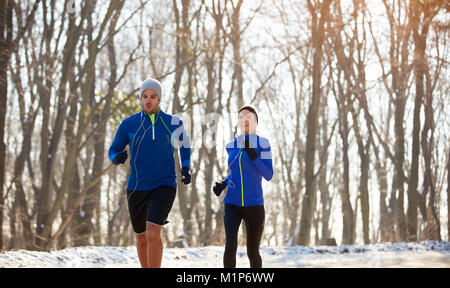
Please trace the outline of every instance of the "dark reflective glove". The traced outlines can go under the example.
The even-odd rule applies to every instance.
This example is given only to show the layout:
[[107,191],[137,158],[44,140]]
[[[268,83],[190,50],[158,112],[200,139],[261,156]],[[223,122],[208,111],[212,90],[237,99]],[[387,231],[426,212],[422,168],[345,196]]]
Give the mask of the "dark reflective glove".
[[115,165],[123,164],[127,160],[128,154],[126,150],[124,150],[116,155],[112,162]]
[[186,185],[190,184],[191,182],[191,175],[189,171],[189,168],[187,167],[182,167],[181,174],[184,177],[181,179],[181,183],[182,182]]
[[215,184],[213,188],[213,192],[217,195],[215,196],[220,196],[220,195],[222,192],[227,186],[228,185],[224,182],[215,182]]
[[244,150],[249,156],[252,160],[255,160],[258,156],[258,154],[255,149],[251,147],[249,142],[248,139],[245,139],[244,146]]

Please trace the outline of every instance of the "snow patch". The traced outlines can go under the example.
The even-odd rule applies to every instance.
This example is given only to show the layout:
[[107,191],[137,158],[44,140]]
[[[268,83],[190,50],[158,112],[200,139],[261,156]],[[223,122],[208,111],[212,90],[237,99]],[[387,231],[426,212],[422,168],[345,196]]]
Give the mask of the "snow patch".
[[[388,243],[365,245],[317,246],[267,247],[261,247],[260,252],[263,262],[263,267],[433,267],[450,268],[450,242],[434,241],[425,241],[420,243]],[[99,246],[101,247],[85,247],[67,248],[63,250],[44,252],[20,250],[0,252],[0,267],[99,267],[140,267],[135,246],[123,247]],[[183,243],[183,248],[165,248],[161,267],[199,268],[204,267],[222,267],[224,246],[188,247]],[[245,247],[241,246],[237,250],[236,261],[238,268],[249,267],[249,263]]]

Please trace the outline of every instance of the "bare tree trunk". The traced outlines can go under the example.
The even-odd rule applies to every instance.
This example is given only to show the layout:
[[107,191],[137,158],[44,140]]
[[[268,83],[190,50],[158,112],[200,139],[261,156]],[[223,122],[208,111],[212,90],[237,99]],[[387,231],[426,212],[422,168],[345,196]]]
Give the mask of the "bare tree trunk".
[[316,192],[314,172],[315,154],[316,147],[315,146],[317,126],[317,119],[320,100],[321,89],[320,85],[321,81],[321,73],[322,48],[325,33],[324,26],[327,19],[330,5],[333,0],[325,0],[321,3],[317,3],[314,5],[308,0],[308,7],[312,17],[312,43],[314,52],[313,57],[313,63],[312,80],[313,84],[312,93],[312,98],[307,117],[307,134],[305,160],[305,192],[302,203],[302,209],[300,223],[300,231],[297,244],[305,246],[309,245],[310,239],[311,226],[316,199]]
[[[321,235],[320,239],[322,244],[325,243],[326,239],[330,238],[329,223],[331,212],[331,199],[329,193],[329,183],[327,183],[327,169],[321,169],[319,176],[319,184],[320,198],[322,207],[321,212]],[[325,112],[327,105],[326,101],[321,107],[322,119],[323,120],[322,125],[322,144],[321,150],[319,153],[320,162],[324,162],[327,163],[328,156],[328,152],[325,147],[328,140],[328,120]]]
[[3,214],[5,202],[4,196],[5,170],[6,146],[4,140],[5,136],[6,116],[7,103],[8,81],[7,73],[10,59],[10,52],[9,52],[12,35],[12,1],[2,1],[0,5],[0,26],[0,67],[3,67],[0,70],[0,250],[3,250]]
[[[89,240],[91,236],[92,222],[91,224],[92,211],[93,203],[90,202],[94,200],[88,196],[89,190],[87,196],[73,217],[72,226],[73,246],[87,246],[91,244]],[[76,102],[72,102],[70,112],[72,123],[67,124],[68,129],[66,139],[70,139],[74,138],[74,127],[77,117],[77,112],[78,106]],[[98,110],[92,100],[94,98],[96,77],[95,72],[91,74],[92,80],[88,95],[82,95],[84,103],[88,102],[94,109],[94,111]],[[87,35],[87,40],[90,44],[93,40],[93,33],[92,14],[87,15],[87,27],[85,32]],[[80,181],[77,160],[73,164],[75,172],[73,175],[76,175],[76,180]],[[75,194],[75,200],[79,195],[81,189],[75,189],[71,191]],[[89,170],[89,161],[83,165],[82,165],[85,171]],[[90,145],[87,149],[87,155],[92,155],[92,149]],[[67,146],[67,152],[71,149],[78,149],[78,144],[74,147]],[[94,157],[94,168],[99,158],[98,158],[97,153]],[[92,57],[93,50],[91,48],[88,53]],[[81,188],[79,184],[76,184],[77,188]],[[96,173],[95,168],[92,173]]]
[[[78,148],[81,142],[81,138],[83,134],[92,114],[87,117],[87,108],[89,104],[89,96],[92,90],[93,79],[95,72],[95,64],[96,58],[100,50],[99,44],[107,23],[118,6],[120,1],[111,1],[109,5],[106,13],[101,23],[100,28],[94,41],[90,42],[88,48],[89,52],[84,67],[84,74],[81,72],[79,77],[86,76],[81,86],[81,103],[79,113],[77,130],[69,140],[70,149],[67,152],[63,173],[61,186],[59,190],[55,201],[50,211],[46,215],[44,225],[39,227],[38,230],[40,236],[37,244],[44,243],[42,248],[49,248],[50,243],[54,241],[51,236],[52,229],[52,225],[56,218],[58,212],[62,206],[66,194],[70,185],[79,150]],[[51,148],[51,155],[55,155],[57,146],[63,126],[63,119],[59,119],[64,114],[58,113],[55,126],[57,142]],[[63,108],[59,112],[64,112],[67,106],[63,104]],[[68,99],[73,100],[73,92]],[[62,89],[60,96],[65,94]],[[52,177],[51,173],[47,176]]]
[[[367,124],[369,132],[369,138],[365,144],[364,143],[360,130],[356,110],[355,112],[351,103],[350,106],[352,111],[353,121],[353,125],[357,142],[360,159],[360,184],[359,191],[360,189],[361,212],[363,228],[363,234],[364,244],[370,244],[369,234],[370,236],[369,227],[369,217],[370,213],[369,196],[369,190],[368,185],[369,177],[370,155],[370,145],[372,136],[371,134],[370,125],[368,122]],[[358,76],[361,77],[362,88],[360,92],[360,100],[365,103],[361,106],[366,106],[365,82],[365,78],[364,74]]]
[[448,236],[447,240],[450,241],[450,149],[449,152],[447,162],[447,213],[448,211],[447,218],[447,230]]
[[[51,233],[51,227],[46,227],[46,223],[53,222],[48,219],[50,213],[51,187],[51,183],[53,178],[54,164],[58,147],[62,133],[63,126],[68,106],[65,102],[66,94],[66,86],[68,79],[70,68],[73,64],[76,45],[81,34],[81,30],[86,16],[92,12],[92,5],[86,4],[82,9],[80,22],[78,26],[75,25],[75,16],[69,16],[69,21],[67,39],[63,51],[61,73],[59,86],[57,90],[57,114],[51,134],[49,133],[50,115],[50,93],[46,93],[45,97],[42,100],[41,104],[43,112],[43,120],[41,130],[41,152],[40,159],[42,175],[41,186],[37,200],[37,215],[36,232],[37,236],[35,242],[36,247],[40,247],[45,245],[44,229],[46,229],[45,235]],[[73,98],[70,94],[69,99],[69,104]],[[52,213],[56,216],[57,210]]]
[[[211,14],[215,22],[215,26],[214,45],[210,53],[212,53],[211,57],[206,58],[212,58],[210,62],[207,62],[208,84],[207,105],[211,107],[209,101],[214,101],[214,98],[217,98],[217,109],[214,110],[220,114],[222,111],[222,98],[223,94],[222,87],[223,63],[224,53],[226,46],[226,39],[222,32],[223,27],[222,23],[224,15],[224,9],[222,6],[221,0],[216,1],[218,2],[212,1],[212,12]],[[216,226],[213,235],[212,243],[215,245],[222,245],[225,240],[225,236],[223,219],[224,209],[224,204],[221,200],[219,204],[219,208],[215,215]],[[218,164],[216,148],[214,146],[214,165],[220,169]],[[208,97],[214,97],[210,100]],[[210,184],[214,184],[214,180]],[[220,170],[218,175],[221,175]],[[213,135],[217,138],[217,135]],[[216,82],[217,84],[217,90],[216,87]]]
[[[284,219],[289,221],[289,228],[285,232],[287,241],[289,245],[296,245],[296,239],[299,232],[298,216],[300,203],[299,201],[302,188],[302,181],[304,177],[303,172],[304,144],[299,132],[295,132],[292,151],[280,149],[280,153],[279,158],[281,162],[282,171],[281,173],[284,185],[283,189],[279,191],[282,196],[283,202],[283,206],[287,208],[282,210],[285,214]],[[301,131],[302,99],[302,94],[304,82],[309,75],[309,69],[302,73],[301,79],[297,79],[296,72],[296,68],[293,64],[291,58],[285,55],[289,66],[289,70],[294,88],[293,101],[295,104],[295,126],[294,131]],[[285,171],[291,171],[294,161],[297,163],[299,172],[293,178],[290,172],[285,173]],[[292,145],[282,137],[282,141],[280,141],[279,146],[280,147]],[[274,125],[274,129],[277,129],[278,125]],[[307,56],[301,55],[306,58]]]
[[341,199],[342,203],[343,225],[342,244],[347,245],[353,244],[353,234],[354,226],[353,211],[350,199],[349,176],[349,166],[348,145],[348,135],[349,131],[347,118],[345,111],[342,117],[342,123],[339,128],[343,144],[342,148],[343,166],[343,187],[340,188]]
[[395,102],[395,130],[395,136],[396,134],[394,150],[395,154],[394,173],[394,183],[393,187],[396,194],[394,194],[396,198],[395,211],[396,233],[397,241],[406,241],[406,231],[404,207],[404,181],[405,177],[403,172],[404,158],[405,151],[404,150],[404,129],[403,124],[405,108],[405,95],[402,93],[398,93]]
[[[108,220],[108,236],[106,241],[107,245],[120,245],[120,238],[118,236],[126,233],[126,225],[123,225],[123,222],[130,223],[128,211],[126,195],[126,191],[122,191],[118,196],[117,203],[113,210],[109,215]],[[130,169],[127,173],[124,182],[119,186],[124,188],[121,190],[126,190],[127,181],[130,173]],[[109,177],[112,177],[111,173]],[[114,200],[112,203],[115,204]]]
[[[10,250],[19,248],[19,242],[21,242],[20,236],[19,234],[16,227],[18,226],[19,221],[17,221],[17,217],[16,217],[19,212],[18,206],[17,199],[14,199],[12,203],[10,217],[9,225],[10,227],[10,235],[9,244],[7,249]],[[6,242],[5,245],[6,247]]]
[[[175,114],[181,112],[183,108],[180,101],[179,92],[184,71],[188,62],[193,55],[190,46],[189,38],[191,34],[191,29],[188,17],[191,4],[189,0],[182,0],[181,17],[176,0],[173,0],[173,8],[175,13],[176,35],[176,66],[173,87],[173,98],[172,113]],[[197,187],[196,177],[200,161],[193,165],[193,179],[189,188],[184,186],[179,180],[178,183],[178,196],[181,215],[183,219],[183,232],[186,242],[189,246],[193,244],[193,225],[192,212],[194,211],[194,207],[198,204],[197,192],[196,185]],[[175,168],[178,172],[181,168],[179,162],[179,156],[176,150],[175,153]],[[192,67],[188,72],[188,78],[192,78]],[[191,87],[188,88],[190,95],[189,95],[192,99],[192,87]],[[191,106],[188,112],[192,115],[192,108]],[[193,123],[193,117],[191,117],[191,126]],[[189,87],[193,83],[188,83]],[[191,127],[191,131],[193,131],[193,127]]]
[[369,141],[365,146],[363,143],[362,137],[359,130],[359,126],[356,114],[353,110],[353,119],[355,134],[357,138],[358,148],[360,156],[360,168],[361,172],[360,179],[360,188],[359,186],[360,194],[361,208],[361,212],[363,227],[363,234],[364,244],[370,244],[369,235],[369,213],[370,215],[369,206],[369,193],[368,189],[369,171],[370,158],[369,153]]
[[381,234],[381,242],[391,242],[393,239],[392,232],[393,228],[393,224],[391,220],[390,213],[386,204],[386,200],[388,193],[387,173],[386,168],[386,161],[381,159],[380,160],[378,148],[373,144],[373,148],[376,159],[375,166],[380,194],[379,200],[380,204],[379,211],[379,227]]
[[426,226],[425,231],[426,239],[433,240],[441,240],[440,231],[440,223],[439,218],[436,212],[435,203],[435,199],[436,195],[433,172],[431,166],[433,145],[434,127],[432,100],[432,96],[431,89],[427,89],[427,94],[426,92],[424,101],[425,115],[425,120],[421,136],[422,151],[425,164],[424,183],[424,194],[428,196],[426,211]]
[[[337,58],[338,65],[337,68],[344,73],[344,84],[340,84],[339,77],[337,82],[340,97],[338,105],[343,105],[343,120],[345,137],[343,139],[345,148],[348,135],[347,113],[351,112],[353,123],[353,129],[355,134],[360,160],[360,184],[358,197],[361,202],[361,210],[364,244],[370,243],[369,236],[369,194],[368,187],[370,158],[369,156],[371,139],[371,134],[370,123],[367,123],[369,134],[369,138],[365,144],[358,119],[359,113],[355,111],[353,95],[359,100],[360,104],[364,111],[368,111],[366,100],[366,81],[364,68],[365,64],[363,59],[366,45],[365,28],[362,29],[362,34],[359,30],[361,25],[358,22],[358,17],[362,16],[364,22],[365,14],[361,12],[363,6],[361,2],[355,0],[353,3],[352,21],[348,23],[353,23],[351,30],[353,33],[346,37],[347,41],[345,44],[340,34],[348,24],[343,22],[343,17],[340,3],[336,3],[336,17],[337,27],[333,34],[334,38],[332,38],[334,48]],[[353,224],[356,224],[357,206],[355,205]],[[347,57],[344,47],[357,47],[349,51]],[[356,229],[353,228],[353,240],[356,236]],[[347,87],[344,93],[342,86]],[[361,33],[363,39],[360,41]],[[368,113],[365,113],[367,119]]]
[[[348,75],[344,70],[347,61],[338,66],[342,67],[338,71],[336,84],[338,91],[333,90],[335,97],[338,110],[339,132],[342,142],[342,149],[337,148],[340,155],[342,152],[343,174],[343,181],[341,185],[338,189],[341,197],[341,205],[343,229],[342,232],[342,244],[349,245],[353,244],[354,238],[354,225],[355,221],[354,212],[358,209],[353,210],[350,198],[350,174],[349,148],[349,141],[348,137],[350,131],[348,119],[349,109],[351,103],[348,104],[350,97],[344,93],[350,93],[350,91],[344,92],[343,85],[339,80],[341,77],[341,73],[344,73],[344,77],[347,76],[347,85],[351,86]],[[337,50],[338,56],[341,50]]]
[[[69,212],[70,214],[69,208],[74,206],[77,198],[79,197],[81,190],[81,185],[80,172],[77,165],[74,170],[71,184],[68,193],[67,206],[66,213],[62,219],[64,222],[67,218]],[[82,224],[82,218],[80,214],[81,210],[77,210],[70,225],[70,230],[64,231],[62,237],[66,234],[70,234],[70,242],[69,242],[71,246],[81,246],[86,245],[80,239],[80,227]]]
[[[363,235],[365,244],[370,244],[369,234],[370,236],[369,227],[370,204],[369,197],[369,186],[368,188],[370,161],[370,146],[373,140],[371,125],[372,119],[368,112],[368,107],[366,93],[367,89],[366,80],[366,76],[364,59],[366,53],[367,41],[365,25],[362,25],[362,30],[363,36],[361,42],[360,39],[357,21],[357,12],[354,13],[355,32],[355,36],[358,48],[357,53],[358,64],[357,67],[358,74],[357,79],[359,93],[360,105],[363,109],[368,133],[368,138],[366,143],[364,144],[361,136],[358,143],[361,165],[360,163],[361,171],[360,181],[361,201],[361,209],[363,225]],[[356,10],[362,9],[362,14],[365,20],[364,2],[357,2],[355,9]],[[357,123],[356,117],[352,120]]]
[[233,5],[232,24],[231,41],[233,48],[233,57],[235,78],[237,81],[236,91],[237,101],[237,106],[238,108],[244,105],[243,96],[243,75],[242,60],[240,51],[241,41],[240,15],[240,11],[243,1],[244,0],[239,0],[236,6]]
[[11,56],[18,48],[19,41],[23,38],[25,33],[29,30],[34,20],[35,13],[39,5],[40,0],[35,1],[30,13],[27,16],[23,27],[18,27],[17,37],[13,40],[13,9],[16,4],[15,1],[9,0],[4,0],[0,5],[0,71],[0,250],[3,250],[3,222],[4,200],[5,166],[6,153],[5,136],[6,117],[7,105],[8,81],[7,73]]
[[[108,83],[108,91],[106,95],[104,107],[99,107],[100,103],[95,102],[95,73],[93,73],[91,90],[89,99],[92,107],[94,115],[91,129],[95,131],[93,135],[94,157],[92,173],[90,177],[91,181],[99,176],[103,169],[105,153],[104,149],[105,145],[106,125],[106,121],[102,121],[105,115],[109,114],[112,100],[114,96],[114,91],[117,84],[117,68],[114,41],[114,31],[124,3],[120,2],[110,23],[109,27],[107,48],[110,65],[110,77]],[[94,245],[102,245],[98,236],[101,231],[94,231],[93,216],[100,199],[102,181],[100,179],[99,183],[92,187],[86,194],[82,209],[83,213],[76,214],[83,217],[76,217],[74,220],[78,218],[78,245],[82,246],[89,245],[89,238],[93,235]],[[92,32],[90,31],[90,37],[92,37]]]
[[185,63],[187,62],[189,53],[189,45],[188,41],[190,34],[190,25],[188,17],[189,14],[190,0],[182,0],[181,20],[180,17],[180,12],[177,5],[177,0],[173,0],[173,8],[175,13],[176,35],[176,60],[175,77],[173,87],[173,92],[174,96],[173,98],[172,113],[175,114],[181,111],[182,109],[179,96],[178,94],[181,86],[181,82],[184,70],[185,70]]
[[[431,101],[431,91],[427,91],[427,95],[424,92],[424,81],[427,67],[428,67],[425,53],[427,45],[427,38],[430,25],[434,17],[445,4],[437,2],[424,4],[417,1],[410,1],[409,13],[412,29],[414,42],[415,84],[416,91],[414,108],[413,131],[412,157],[408,188],[408,209],[407,213],[408,227],[408,241],[417,241],[417,221],[418,195],[417,191],[418,183],[418,172],[420,149],[420,111],[423,99],[427,96],[427,100]],[[426,102],[425,105],[431,105]],[[427,136],[425,133],[423,136]],[[426,141],[424,138],[422,141]],[[428,151],[431,153],[431,149]]]
[[414,106],[413,131],[412,143],[411,168],[409,175],[408,188],[407,192],[408,198],[407,221],[407,241],[417,241],[417,223],[418,219],[417,215],[418,201],[417,197],[418,179],[418,173],[420,149],[420,113],[422,102],[424,95],[424,72],[425,66],[424,59],[426,35],[424,40],[419,34],[418,27],[419,23],[418,6],[413,3],[416,1],[411,1],[409,9],[409,13],[412,25],[413,35],[415,46],[414,52],[416,93],[415,97]]
[[[407,196],[408,194],[407,222],[407,241],[417,241],[417,227],[418,215],[417,211],[418,207],[418,199],[417,195],[418,181],[418,173],[420,150],[420,118],[421,100],[423,96],[423,74],[417,71],[416,78],[416,90],[414,110],[412,144],[411,169],[409,174]],[[421,85],[417,82],[422,81]],[[417,78],[422,78],[421,81]],[[419,93],[421,89],[422,93]]]
[[394,116],[394,130],[395,134],[394,153],[394,171],[393,188],[394,214],[394,219],[396,227],[396,241],[406,241],[406,219],[404,209],[404,184],[406,180],[404,172],[405,142],[405,134],[403,125],[405,112],[407,84],[410,72],[409,55],[408,46],[411,34],[411,26],[407,19],[400,21],[400,18],[407,17],[399,13],[406,10],[405,2],[399,1],[390,2],[382,0],[387,12],[390,28],[390,40],[389,57],[392,80],[390,88],[385,81],[385,85],[388,91],[393,96],[395,109]]
[[[206,157],[205,167],[210,167],[210,169],[206,169],[204,173],[205,185],[205,203],[206,207],[205,224],[202,245],[210,245],[212,240],[212,219],[214,211],[211,206],[212,202],[212,193],[213,175],[214,169],[212,169],[217,163],[217,156],[216,146],[212,144],[212,147],[202,149]],[[214,102],[215,90],[215,80],[213,75],[214,67],[214,51],[211,55],[207,55],[207,58],[205,59],[208,77],[206,108],[206,114],[211,113],[215,111]],[[207,145],[207,143],[213,143],[216,135],[210,135],[210,139],[207,134],[208,133],[206,125],[202,125],[203,146]],[[212,142],[209,142],[211,138]]]
[[[28,211],[28,206],[24,189],[22,183],[22,179],[26,160],[30,153],[31,139],[38,109],[31,108],[27,111],[24,98],[24,94],[25,94],[20,77],[21,73],[21,58],[18,52],[15,53],[16,67],[10,67],[10,69],[15,87],[18,92],[18,99],[20,116],[20,122],[22,130],[23,139],[19,154],[16,158],[14,165],[14,170],[12,183],[14,184],[16,191],[13,204],[14,206],[13,212],[11,217],[15,217],[17,212],[21,221],[23,237],[21,239],[27,249],[32,249],[32,245],[31,218]],[[14,229],[10,233],[16,233],[15,230],[16,225],[12,223],[10,226]],[[12,184],[7,189],[6,194],[10,193]],[[14,243],[13,245],[17,247],[21,243]],[[17,237],[19,236],[13,235],[11,235]],[[15,241],[12,238],[11,241]]]
[[35,109],[31,108],[27,112],[24,97],[24,91],[20,76],[21,74],[20,56],[16,53],[16,72],[13,68],[11,71],[16,88],[18,92],[18,99],[21,118],[20,121],[22,129],[23,140],[19,155],[17,157],[14,166],[13,182],[16,188],[15,198],[14,202],[18,204],[18,209],[21,221],[23,226],[22,230],[27,250],[28,249],[32,249],[33,237],[31,226],[31,218],[28,211],[28,204],[22,182],[23,173],[25,170],[25,163],[31,150],[31,141],[34,129],[36,117],[38,113],[39,107]]

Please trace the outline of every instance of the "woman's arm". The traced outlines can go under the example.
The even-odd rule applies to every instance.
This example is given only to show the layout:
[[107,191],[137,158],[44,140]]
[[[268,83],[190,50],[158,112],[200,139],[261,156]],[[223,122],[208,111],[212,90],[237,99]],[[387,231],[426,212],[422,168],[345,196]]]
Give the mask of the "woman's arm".
[[261,149],[258,154],[257,158],[251,161],[255,167],[258,172],[268,181],[272,180],[273,174],[272,155],[269,141],[266,139],[261,137],[260,139],[260,143]]

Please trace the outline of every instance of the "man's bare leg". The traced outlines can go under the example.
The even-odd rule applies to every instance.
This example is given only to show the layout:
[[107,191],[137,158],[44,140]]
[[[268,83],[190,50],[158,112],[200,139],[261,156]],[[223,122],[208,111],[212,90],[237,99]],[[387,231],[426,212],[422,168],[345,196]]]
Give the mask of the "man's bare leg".
[[143,233],[135,234],[136,240],[136,244],[138,257],[142,268],[148,268],[148,248],[146,232],[141,232]]
[[147,222],[146,225],[146,236],[148,248],[147,247],[148,255],[148,268],[160,268],[161,266],[163,251],[163,246],[161,238],[161,234],[162,226]]

